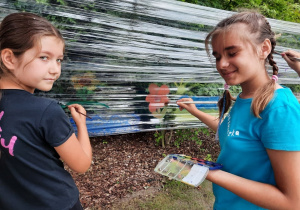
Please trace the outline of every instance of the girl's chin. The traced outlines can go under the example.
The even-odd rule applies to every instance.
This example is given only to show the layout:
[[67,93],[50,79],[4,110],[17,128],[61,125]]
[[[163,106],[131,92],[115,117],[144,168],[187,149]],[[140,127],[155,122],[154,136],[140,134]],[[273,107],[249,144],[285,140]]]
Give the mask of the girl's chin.
[[240,85],[232,80],[225,80],[225,83],[228,85],[233,86],[236,85]]
[[36,88],[37,89],[41,91],[46,92],[50,91],[52,88],[52,86],[50,87]]
[[232,86],[238,85],[238,84],[231,82],[227,82],[225,81],[227,85]]

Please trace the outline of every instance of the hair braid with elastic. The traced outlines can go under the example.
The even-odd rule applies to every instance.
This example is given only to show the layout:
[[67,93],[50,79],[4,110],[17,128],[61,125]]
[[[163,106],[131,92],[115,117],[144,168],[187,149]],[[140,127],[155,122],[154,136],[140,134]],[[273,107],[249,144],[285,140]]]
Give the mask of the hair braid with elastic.
[[269,54],[267,58],[268,60],[270,65],[272,66],[273,70],[273,75],[278,75],[278,69],[279,71],[277,64],[273,59],[273,55],[276,44],[275,38],[271,38],[270,40],[272,45],[272,49],[270,54]]
[[[221,121],[222,119],[221,120],[222,115],[222,111],[223,113],[223,117],[225,113],[227,113],[231,105],[233,100],[235,101],[236,99],[231,95],[229,90],[225,90],[222,97],[219,100],[217,104],[218,105],[219,113],[219,117]],[[223,107],[223,106],[225,100],[225,106],[223,111]]]
[[[261,118],[260,114],[271,100],[274,94],[274,92],[276,88],[276,81],[272,79],[270,79],[270,81],[262,87],[255,92],[251,106],[253,112],[256,117]],[[268,61],[273,70],[273,75],[278,75],[278,70],[279,70],[276,62],[274,61],[273,56],[274,50],[276,45],[275,34],[271,29],[271,27],[268,21],[264,18],[265,22],[265,27],[266,25],[268,30],[266,30],[269,34],[269,39],[271,43],[271,51],[267,58]]]

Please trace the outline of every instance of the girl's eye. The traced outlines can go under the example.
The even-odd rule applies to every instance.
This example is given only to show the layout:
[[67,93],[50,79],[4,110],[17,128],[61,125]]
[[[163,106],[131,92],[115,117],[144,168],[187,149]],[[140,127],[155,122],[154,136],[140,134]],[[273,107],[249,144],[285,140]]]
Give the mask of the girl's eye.
[[234,57],[236,54],[236,52],[231,52],[227,54],[231,57]]
[[44,61],[48,60],[48,57],[46,56],[41,56],[40,59]]
[[58,64],[59,63],[62,63],[63,61],[63,59],[57,59]]

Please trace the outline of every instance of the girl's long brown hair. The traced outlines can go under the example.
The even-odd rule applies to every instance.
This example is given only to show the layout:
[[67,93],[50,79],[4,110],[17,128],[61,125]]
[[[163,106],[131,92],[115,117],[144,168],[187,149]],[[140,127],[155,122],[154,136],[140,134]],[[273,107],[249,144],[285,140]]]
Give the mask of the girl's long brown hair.
[[[248,40],[252,45],[255,49],[255,45],[264,42],[264,40],[269,39],[271,43],[272,47],[271,51],[267,58],[265,62],[271,64],[273,71],[273,75],[278,75],[278,68],[276,63],[273,59],[273,55],[274,51],[276,45],[275,34],[272,30],[270,25],[266,18],[262,15],[256,12],[241,12],[233,15],[225,19],[218,23],[216,27],[208,34],[205,40],[205,45],[207,53],[210,57],[210,53],[209,46],[210,46],[212,37],[220,33],[228,30],[233,24],[240,23],[246,24],[249,30],[245,33],[250,33],[251,40]],[[251,106],[253,113],[256,117],[260,118],[260,114],[264,109],[273,97],[276,86],[276,81],[271,79],[268,83],[259,89],[255,92]],[[218,104],[219,108],[219,114],[220,118],[223,108],[223,103],[225,102],[225,106],[224,113],[226,113],[229,109],[233,100],[235,100],[230,94],[229,90],[225,90],[223,97],[219,100]],[[253,44],[252,40],[255,40]],[[224,97],[227,99],[224,101]]]

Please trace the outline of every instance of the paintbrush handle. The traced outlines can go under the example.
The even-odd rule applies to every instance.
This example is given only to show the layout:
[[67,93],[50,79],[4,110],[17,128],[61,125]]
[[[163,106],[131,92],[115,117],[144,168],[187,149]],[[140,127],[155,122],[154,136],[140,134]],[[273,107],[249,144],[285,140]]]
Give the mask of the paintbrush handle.
[[84,114],[76,109],[75,109],[77,113],[78,113],[85,116],[90,119],[93,119],[91,117],[85,114]]
[[189,104],[214,104],[218,102],[216,101],[186,101],[184,102],[180,102],[178,103]]
[[[294,57],[287,55],[290,59],[296,61],[300,62],[300,58],[296,57]],[[276,51],[273,52],[276,54],[281,55],[281,53]]]

